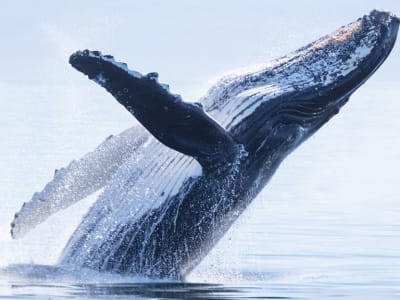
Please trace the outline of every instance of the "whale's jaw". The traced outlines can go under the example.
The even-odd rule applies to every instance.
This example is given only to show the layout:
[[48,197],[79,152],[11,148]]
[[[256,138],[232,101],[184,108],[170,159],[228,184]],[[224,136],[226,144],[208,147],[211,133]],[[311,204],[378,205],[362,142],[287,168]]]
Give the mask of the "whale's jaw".
[[[206,102],[215,97],[214,101],[210,106],[210,115],[214,110],[223,111],[231,111],[232,115],[226,125],[236,139],[242,142],[249,154],[249,159],[253,158],[260,166],[276,159],[278,162],[332,118],[348,100],[352,93],[364,83],[379,67],[390,53],[395,43],[400,21],[396,16],[386,12],[372,11],[371,13],[304,47],[274,62],[263,70],[242,75],[240,80],[225,83],[225,93],[216,93],[216,90],[211,90]],[[278,153],[281,158],[274,158]]]

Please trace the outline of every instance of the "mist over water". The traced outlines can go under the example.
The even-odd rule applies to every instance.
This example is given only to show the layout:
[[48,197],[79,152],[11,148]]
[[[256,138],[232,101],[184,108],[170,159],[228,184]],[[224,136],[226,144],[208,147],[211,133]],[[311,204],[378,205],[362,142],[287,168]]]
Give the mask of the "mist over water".
[[[374,8],[371,1],[364,1],[360,7],[349,7],[347,11],[335,7],[329,14],[315,3],[321,14],[313,19],[311,12],[297,13],[274,6],[277,16],[260,22],[260,13],[235,3],[227,12],[218,4],[212,9],[199,8],[200,17],[209,13],[214,26],[205,23],[202,33],[200,21],[195,18],[190,26],[189,15],[179,17],[198,35],[194,39],[188,31],[174,34],[181,25],[171,23],[169,35],[173,48],[165,37],[162,43],[145,36],[145,30],[138,31],[133,8],[131,18],[111,13],[101,26],[87,26],[79,32],[77,27],[84,18],[79,16],[72,20],[65,16],[56,21],[62,14],[60,10],[44,12],[40,22],[31,16],[19,27],[21,37],[27,33],[29,24],[39,24],[33,32],[46,32],[36,41],[28,40],[32,45],[31,53],[21,50],[19,38],[4,32],[10,43],[1,55],[4,66],[0,84],[0,132],[2,143],[0,150],[0,188],[2,197],[0,213],[0,268],[15,264],[29,264],[0,275],[0,295],[14,298],[85,297],[89,298],[139,296],[145,298],[226,298],[273,297],[304,298],[335,296],[354,299],[397,298],[400,294],[400,206],[398,189],[400,112],[398,77],[400,66],[399,44],[382,67],[350,100],[338,115],[286,159],[268,185],[202,263],[188,278],[188,283],[156,283],[143,278],[130,278],[92,272],[29,266],[33,264],[55,264],[66,242],[97,195],[93,195],[64,211],[59,212],[20,240],[10,240],[9,225],[15,212],[52,178],[53,171],[92,150],[108,136],[132,126],[136,121],[105,92],[72,70],[67,62],[68,55],[77,49],[94,47],[116,55],[119,60],[128,62],[130,67],[142,71],[160,71],[161,81],[172,84],[172,91],[182,94],[185,100],[195,100],[203,94],[212,79],[222,72],[271,59],[296,48],[349,22]],[[234,17],[246,15],[242,28],[238,25],[230,32]],[[259,12],[263,7],[265,16],[269,16],[268,5],[250,1]],[[94,22],[107,12],[105,8],[98,8],[91,17]],[[200,44],[213,45],[205,54],[199,54]],[[400,14],[400,5],[382,2],[391,9]],[[224,23],[217,15],[224,12],[229,15]],[[127,25],[132,27],[128,42],[124,37],[128,36]],[[143,6],[141,12],[147,14],[151,7]],[[192,39],[197,41],[192,50],[188,45]],[[217,28],[218,36],[206,28]],[[17,71],[8,60],[14,60]],[[301,21],[293,27],[297,16]],[[6,50],[15,47],[19,51]],[[104,34],[99,38],[101,28]]]

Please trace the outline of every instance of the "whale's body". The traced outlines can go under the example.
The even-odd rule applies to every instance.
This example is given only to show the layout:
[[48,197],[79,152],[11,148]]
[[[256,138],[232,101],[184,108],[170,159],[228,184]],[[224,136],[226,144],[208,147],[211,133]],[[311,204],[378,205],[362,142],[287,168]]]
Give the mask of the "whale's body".
[[285,57],[257,69],[223,78],[200,100],[201,104],[188,104],[169,92],[166,86],[158,83],[154,72],[145,76],[127,69],[126,65],[115,62],[112,57],[89,51],[78,52],[71,56],[71,64],[106,89],[142,123],[145,128],[138,126],[107,140],[91,154],[59,171],[42,192],[34,195],[33,200],[25,205],[14,221],[12,233],[17,237],[52,213],[77,201],[103,186],[105,190],[94,204],[66,245],[59,263],[103,271],[137,274],[160,278],[182,278],[195,267],[263,188],[286,156],[336,114],[352,94],[379,67],[393,47],[400,21],[391,14],[374,11],[369,15]]

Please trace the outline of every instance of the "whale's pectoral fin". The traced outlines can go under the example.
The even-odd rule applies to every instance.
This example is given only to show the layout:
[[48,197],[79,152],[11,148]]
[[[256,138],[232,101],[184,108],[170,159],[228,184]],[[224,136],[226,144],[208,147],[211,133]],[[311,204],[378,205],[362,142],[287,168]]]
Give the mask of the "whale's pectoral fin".
[[126,65],[115,61],[111,56],[103,55],[99,52],[86,50],[74,53],[70,58],[71,65],[105,88],[131,113],[136,117],[138,121],[160,141],[168,147],[195,158],[206,171],[212,169],[214,166],[235,161],[238,154],[238,146],[228,132],[203,111],[201,105],[188,103],[181,100],[180,96],[170,93],[167,86],[159,83],[157,73],[151,73],[144,75],[128,69]]
[[68,166],[55,171],[53,179],[45,186],[43,190],[33,195],[31,200],[23,204],[22,208],[15,215],[11,225],[11,236],[16,239],[22,237],[36,226],[43,222],[53,214],[74,204],[105,186],[119,168],[149,137],[148,133],[140,126],[136,126],[123,132],[118,135],[109,137],[94,150],[77,160],[72,161]]

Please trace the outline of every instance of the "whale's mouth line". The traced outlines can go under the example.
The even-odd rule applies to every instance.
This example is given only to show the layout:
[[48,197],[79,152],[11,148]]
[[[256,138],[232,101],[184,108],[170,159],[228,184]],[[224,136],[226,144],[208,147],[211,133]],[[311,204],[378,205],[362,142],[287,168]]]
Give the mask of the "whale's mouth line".
[[[238,101],[237,107],[234,114],[226,127],[232,129],[248,118],[261,126],[264,121],[275,118],[274,111],[284,109],[287,113],[288,121],[302,121],[298,125],[313,132],[319,128],[323,120],[328,120],[339,111],[354,91],[360,87],[380,66],[391,52],[395,42],[400,21],[395,15],[374,11],[358,20],[342,27],[330,35],[326,36],[294,53],[292,57],[278,60],[278,64],[267,69],[264,73],[264,83],[274,87],[265,90],[265,86],[256,86],[241,93],[237,99],[233,97],[230,101]],[[229,101],[224,105],[229,106]],[[312,129],[313,124],[317,127]],[[290,68],[290,72],[285,71]],[[320,116],[321,120],[317,120]]]

